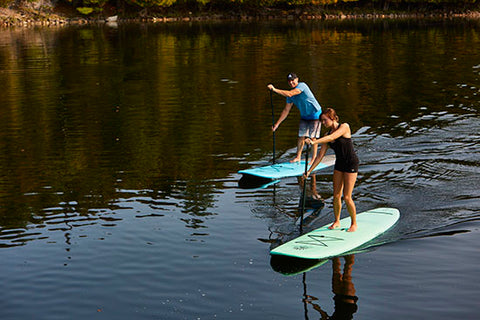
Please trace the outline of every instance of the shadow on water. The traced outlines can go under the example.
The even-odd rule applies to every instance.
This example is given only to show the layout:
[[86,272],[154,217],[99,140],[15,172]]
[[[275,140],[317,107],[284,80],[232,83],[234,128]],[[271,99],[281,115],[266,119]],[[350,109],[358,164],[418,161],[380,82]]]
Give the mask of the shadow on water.
[[278,180],[274,180],[266,178],[259,177],[248,175],[243,175],[240,179],[238,183],[239,188],[244,189],[262,189],[267,187],[273,184],[278,182]]
[[271,255],[270,264],[273,270],[282,274],[290,276],[300,274],[309,271],[322,265],[328,262],[328,259],[306,259],[276,255]]

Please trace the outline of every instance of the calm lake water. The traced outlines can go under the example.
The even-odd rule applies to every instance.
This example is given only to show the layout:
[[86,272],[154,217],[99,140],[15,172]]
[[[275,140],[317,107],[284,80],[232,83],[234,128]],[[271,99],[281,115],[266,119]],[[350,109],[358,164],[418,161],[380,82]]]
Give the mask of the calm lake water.
[[[71,27],[56,29],[0,29],[0,122],[0,319],[328,319],[422,319],[477,319],[480,270],[480,132],[480,22],[463,20],[441,21],[210,23]],[[402,217],[392,230],[373,241],[363,252],[322,262],[280,261],[270,258],[269,249],[299,235],[299,200],[303,189],[295,177],[262,188],[240,189],[238,170],[268,164],[272,157],[271,108],[267,83],[286,89],[285,75],[292,70],[310,85],[323,107],[335,107],[342,121],[350,123],[361,164],[354,197],[359,212],[382,206],[397,207]],[[306,232],[332,221],[332,171],[324,170],[310,180],[309,195],[316,193],[324,200],[313,203],[303,227]],[[277,158],[285,162],[294,156],[298,114],[295,109],[276,134]],[[277,118],[286,101],[274,95],[273,104]],[[356,303],[337,299],[342,296],[358,296]]]

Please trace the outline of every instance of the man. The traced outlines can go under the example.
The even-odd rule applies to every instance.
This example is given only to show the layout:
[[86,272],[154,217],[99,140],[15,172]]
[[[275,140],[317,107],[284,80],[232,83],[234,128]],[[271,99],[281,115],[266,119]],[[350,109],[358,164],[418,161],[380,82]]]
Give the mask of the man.
[[[294,73],[289,73],[287,76],[287,81],[292,90],[282,90],[275,88],[271,83],[267,87],[272,91],[282,96],[286,97],[286,105],[277,121],[272,128],[273,133],[287,117],[293,105],[294,105],[299,109],[301,118],[299,126],[297,145],[297,153],[295,158],[290,162],[297,162],[301,160],[301,155],[305,140],[307,138],[314,140],[320,137],[321,122],[320,122],[319,118],[321,114],[321,107],[315,97],[306,83],[300,82],[298,76]],[[313,147],[313,154],[309,163],[310,165],[314,161],[317,153],[318,145],[314,144]]]

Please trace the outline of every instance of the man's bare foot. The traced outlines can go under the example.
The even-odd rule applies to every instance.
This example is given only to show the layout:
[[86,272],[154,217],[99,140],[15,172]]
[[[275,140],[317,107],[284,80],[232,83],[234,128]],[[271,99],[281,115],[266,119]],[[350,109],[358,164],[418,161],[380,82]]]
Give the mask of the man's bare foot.
[[347,232],[355,232],[357,229],[357,225],[355,224],[356,225],[351,225],[349,229],[348,228]]
[[310,160],[308,164],[310,167],[312,165],[315,160],[315,158],[314,158]]
[[292,160],[289,162],[292,163],[298,162],[302,159],[300,157],[297,157]]
[[330,227],[327,228],[331,230],[332,230],[339,227],[340,226],[340,222],[335,221]]

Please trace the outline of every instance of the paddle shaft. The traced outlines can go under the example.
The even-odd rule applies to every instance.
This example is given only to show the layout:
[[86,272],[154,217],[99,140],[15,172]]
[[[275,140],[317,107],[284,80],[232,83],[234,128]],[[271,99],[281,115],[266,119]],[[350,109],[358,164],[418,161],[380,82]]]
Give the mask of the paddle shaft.
[[300,228],[300,232],[303,232],[303,221],[305,208],[307,189],[307,177],[306,177],[308,170],[308,159],[309,151],[309,147],[308,143],[306,147],[305,158],[305,174],[303,184],[302,200],[301,201],[302,205],[301,206],[301,213]]
[[[274,112],[273,99],[273,90],[270,90],[270,102],[271,106],[272,122],[272,129],[275,124]],[[277,163],[276,162],[276,158],[275,153],[276,153],[275,148],[275,131],[273,131],[273,164]]]

